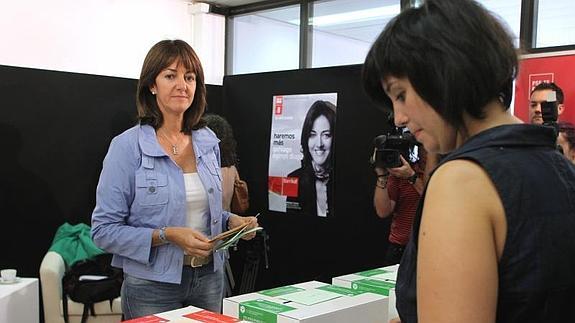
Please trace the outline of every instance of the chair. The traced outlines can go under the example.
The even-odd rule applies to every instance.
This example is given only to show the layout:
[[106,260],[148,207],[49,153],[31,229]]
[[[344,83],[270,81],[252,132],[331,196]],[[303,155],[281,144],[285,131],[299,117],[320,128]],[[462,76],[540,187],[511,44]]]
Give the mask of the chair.
[[[48,251],[43,258],[40,268],[40,279],[42,294],[45,323],[64,323],[62,300],[62,278],[66,269],[64,259],[57,253],[52,251]],[[94,304],[94,309],[97,316],[89,316],[88,323],[109,323],[120,322],[122,313],[120,297],[113,301],[111,310],[109,301],[105,301]],[[77,323],[81,321],[84,305],[68,300],[69,323]]]

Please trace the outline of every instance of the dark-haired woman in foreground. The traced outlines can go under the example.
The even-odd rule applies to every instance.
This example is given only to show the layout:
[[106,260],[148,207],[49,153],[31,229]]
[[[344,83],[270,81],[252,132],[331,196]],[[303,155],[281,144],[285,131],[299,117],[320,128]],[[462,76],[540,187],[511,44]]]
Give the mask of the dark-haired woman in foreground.
[[517,57],[511,37],[498,21],[476,2],[468,0],[449,1],[428,0],[419,8],[406,10],[389,23],[370,50],[364,66],[364,84],[368,93],[385,107],[393,109],[397,126],[407,126],[429,153],[449,153],[442,161],[430,178],[414,223],[413,234],[400,265],[397,286],[397,308],[403,323],[496,322],[575,322],[575,167],[555,149],[555,134],[552,128],[524,124],[508,112],[511,100],[513,80],[517,72]]

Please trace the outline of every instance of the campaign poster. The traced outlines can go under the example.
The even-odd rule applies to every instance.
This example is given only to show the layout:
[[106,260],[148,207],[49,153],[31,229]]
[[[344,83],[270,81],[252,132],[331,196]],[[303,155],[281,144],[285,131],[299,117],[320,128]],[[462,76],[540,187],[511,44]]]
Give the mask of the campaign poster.
[[337,93],[321,93],[319,94],[277,95],[273,97],[272,108],[272,121],[270,139],[269,170],[268,184],[269,210],[291,214],[298,214],[323,217],[333,216],[334,176],[333,172],[335,139],[335,127],[337,100]]

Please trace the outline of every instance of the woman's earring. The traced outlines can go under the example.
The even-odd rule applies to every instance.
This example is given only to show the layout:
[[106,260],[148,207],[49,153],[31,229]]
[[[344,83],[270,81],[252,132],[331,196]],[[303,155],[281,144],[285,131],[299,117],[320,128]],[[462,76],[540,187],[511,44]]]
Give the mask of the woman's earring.
[[155,91],[151,91],[152,95],[156,95],[156,92]]

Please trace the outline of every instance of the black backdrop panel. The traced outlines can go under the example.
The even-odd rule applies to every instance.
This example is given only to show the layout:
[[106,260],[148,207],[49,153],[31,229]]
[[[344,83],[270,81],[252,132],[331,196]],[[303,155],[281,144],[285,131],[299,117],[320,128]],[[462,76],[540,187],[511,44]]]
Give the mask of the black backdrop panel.
[[[17,268],[20,277],[38,277],[40,263],[44,254],[50,246],[56,229],[65,222],[89,224],[95,201],[95,191],[102,162],[112,137],[135,124],[136,117],[135,96],[137,80],[4,66],[0,66],[0,95],[1,99],[0,140],[2,152],[0,163],[0,211],[2,223],[0,268]],[[209,111],[217,113],[222,111],[221,101],[222,91],[220,86],[208,86]]]
[[[360,270],[381,266],[386,249],[389,223],[378,218],[373,207],[374,173],[368,162],[372,149],[372,139],[387,129],[384,113],[376,109],[362,89],[360,65],[339,67],[231,76],[224,78],[224,112],[232,125],[238,142],[239,166],[240,174],[249,184],[252,214],[260,212],[259,220],[269,235],[269,269],[261,269],[255,289],[266,288],[314,279],[329,282],[335,276]],[[267,188],[270,138],[273,95],[324,93],[337,92],[338,98],[335,140],[335,215],[330,219],[267,211],[268,195]]]
[[[256,288],[264,288],[313,279],[327,281],[334,276],[381,265],[387,244],[388,222],[377,219],[371,203],[375,178],[368,162],[372,139],[385,129],[384,114],[376,110],[361,89],[360,66],[342,67],[233,76],[225,79],[222,108],[222,87],[208,86],[208,111],[226,115],[233,126],[238,141],[241,173],[250,185],[251,211],[262,212],[260,219],[270,236],[270,269],[261,271]],[[0,140],[3,150],[0,167],[2,178],[0,185],[0,213],[3,223],[1,268],[13,267],[18,269],[20,276],[37,277],[42,257],[50,245],[56,229],[63,223],[89,223],[95,200],[95,189],[103,158],[111,138],[135,123],[135,80],[129,79],[0,66],[0,91],[2,115],[0,122]],[[267,212],[267,186],[269,141],[273,95],[320,93],[338,92],[338,110],[336,136],[336,209],[334,218],[324,219]]]

